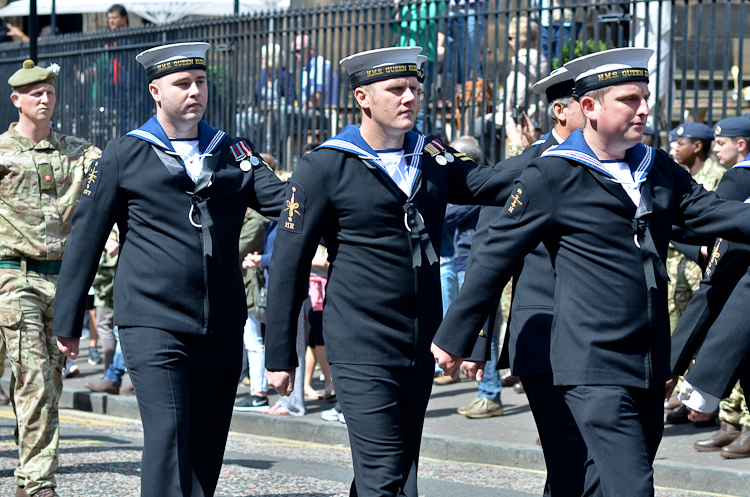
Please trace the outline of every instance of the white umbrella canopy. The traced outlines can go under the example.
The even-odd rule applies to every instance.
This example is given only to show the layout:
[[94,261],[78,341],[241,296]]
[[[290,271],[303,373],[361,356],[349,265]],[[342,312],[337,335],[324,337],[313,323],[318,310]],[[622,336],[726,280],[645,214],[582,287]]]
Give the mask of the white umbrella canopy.
[[[167,1],[119,0],[56,0],[56,14],[102,13],[106,12],[113,4],[118,3],[124,6],[128,11],[138,15],[155,24],[162,24],[175,21],[190,15],[229,15],[234,13],[234,0],[181,0]],[[290,4],[289,0],[239,0],[239,10],[241,14],[249,13],[264,10],[288,8]],[[29,16],[30,0],[17,0],[0,9],[0,17]],[[51,15],[52,0],[37,0],[37,15]]]

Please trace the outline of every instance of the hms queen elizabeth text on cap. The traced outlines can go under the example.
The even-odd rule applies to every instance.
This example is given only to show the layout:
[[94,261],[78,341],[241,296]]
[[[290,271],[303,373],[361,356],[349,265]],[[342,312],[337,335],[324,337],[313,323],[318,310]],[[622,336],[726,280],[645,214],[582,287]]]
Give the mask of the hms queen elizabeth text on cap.
[[200,69],[205,70],[206,66],[205,59],[200,57],[188,57],[184,58],[179,58],[155,64],[146,70],[148,80],[150,81],[156,78],[175,72],[193,69]]
[[577,92],[579,96],[586,92],[612,85],[629,82],[649,82],[649,73],[647,69],[643,68],[628,68],[626,69],[618,69],[591,75],[578,79],[575,84]]

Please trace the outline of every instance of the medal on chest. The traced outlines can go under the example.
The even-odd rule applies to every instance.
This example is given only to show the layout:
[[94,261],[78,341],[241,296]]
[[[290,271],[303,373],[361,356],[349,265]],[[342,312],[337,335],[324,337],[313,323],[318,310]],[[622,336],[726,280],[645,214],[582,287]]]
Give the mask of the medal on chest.
[[454,161],[454,156],[449,152],[447,150],[444,145],[440,140],[436,138],[429,143],[425,146],[424,150],[427,151],[437,164],[444,166]]
[[[231,146],[230,149],[235,159],[239,164],[240,169],[244,172],[248,172],[254,167],[258,166],[262,161],[257,156],[253,155],[253,152],[246,141],[242,140],[241,141]],[[269,169],[271,169],[268,165]]]

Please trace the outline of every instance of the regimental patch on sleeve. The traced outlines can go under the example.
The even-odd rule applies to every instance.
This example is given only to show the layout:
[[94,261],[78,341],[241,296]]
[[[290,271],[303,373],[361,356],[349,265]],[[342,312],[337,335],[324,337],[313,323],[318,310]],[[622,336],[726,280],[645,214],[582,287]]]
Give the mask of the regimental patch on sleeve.
[[89,169],[86,174],[84,181],[83,189],[82,194],[82,198],[87,197],[94,198],[96,192],[97,186],[100,180],[101,176],[101,169],[99,165],[100,160],[96,159],[91,165]]
[[510,195],[504,207],[507,214],[516,221],[520,221],[523,214],[529,202],[529,198],[527,194],[526,189],[520,182],[516,182]]
[[282,211],[279,218],[279,228],[294,233],[302,233],[305,201],[305,195],[304,191],[300,185],[292,182],[288,182],[285,198],[285,207]]

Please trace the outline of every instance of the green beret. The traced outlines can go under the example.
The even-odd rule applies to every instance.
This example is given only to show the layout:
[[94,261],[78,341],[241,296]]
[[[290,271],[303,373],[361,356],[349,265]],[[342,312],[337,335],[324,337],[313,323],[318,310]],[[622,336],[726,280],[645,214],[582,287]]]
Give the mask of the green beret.
[[48,69],[36,66],[32,60],[25,60],[23,64],[23,68],[18,70],[9,78],[8,82],[13,89],[36,83],[48,83],[55,86],[56,76],[54,72]]

